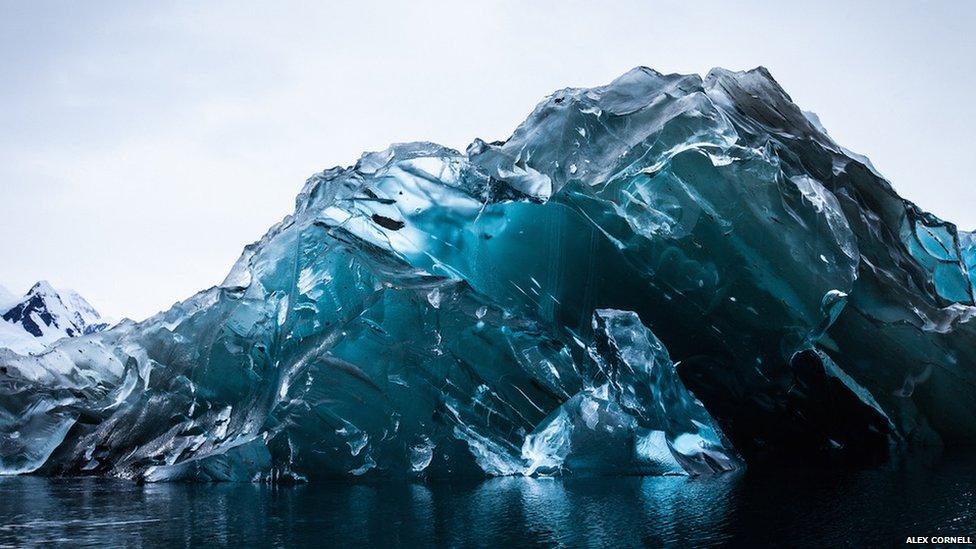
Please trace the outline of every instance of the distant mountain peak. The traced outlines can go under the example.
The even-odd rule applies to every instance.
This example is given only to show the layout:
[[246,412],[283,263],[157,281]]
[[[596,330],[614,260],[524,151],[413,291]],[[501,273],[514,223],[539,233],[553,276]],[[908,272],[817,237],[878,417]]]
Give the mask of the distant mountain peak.
[[29,290],[27,295],[31,295],[40,293],[47,294],[57,294],[58,292],[53,287],[47,280],[39,280]]
[[[7,347],[17,350],[34,351],[64,337],[74,337],[99,331],[110,325],[80,294],[72,290],[56,290],[47,280],[40,280],[33,285],[23,297],[11,300],[7,291],[7,299],[0,298],[0,317],[8,325],[4,331],[6,335],[28,336],[13,338],[0,338],[0,347]],[[19,335],[17,328],[25,333]]]

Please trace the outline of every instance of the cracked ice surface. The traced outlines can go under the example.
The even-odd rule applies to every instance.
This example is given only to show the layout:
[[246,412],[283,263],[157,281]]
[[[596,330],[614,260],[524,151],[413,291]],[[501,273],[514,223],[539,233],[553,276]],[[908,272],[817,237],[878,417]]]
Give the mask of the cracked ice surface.
[[505,143],[474,142],[464,153],[419,141],[364,155],[354,167],[325,170],[306,181],[293,213],[244,251],[225,281],[141,323],[125,322],[102,333],[65,341],[37,357],[0,350],[0,470],[6,473],[94,474],[151,480],[290,480],[353,475],[707,473],[732,469],[753,460],[885,455],[913,445],[976,442],[974,237],[901,199],[867,160],[835,144],[813,115],[802,113],[764,68],[738,73],[715,68],[708,76],[665,75],[639,67],[601,88],[560,90],[544,100]]

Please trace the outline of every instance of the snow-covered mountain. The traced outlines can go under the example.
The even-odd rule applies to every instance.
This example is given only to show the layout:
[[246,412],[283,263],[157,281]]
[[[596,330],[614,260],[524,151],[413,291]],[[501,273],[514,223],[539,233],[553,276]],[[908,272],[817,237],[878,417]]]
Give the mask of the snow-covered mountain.
[[0,347],[5,347],[20,353],[30,353],[42,351],[50,344],[64,337],[75,337],[96,332],[107,327],[112,323],[105,319],[81,296],[73,290],[56,290],[46,281],[39,281],[24,295],[18,298],[6,289],[0,288]]

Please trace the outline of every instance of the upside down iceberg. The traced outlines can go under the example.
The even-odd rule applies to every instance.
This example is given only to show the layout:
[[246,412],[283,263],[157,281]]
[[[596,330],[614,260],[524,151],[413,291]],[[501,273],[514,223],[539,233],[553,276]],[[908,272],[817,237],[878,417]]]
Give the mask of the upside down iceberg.
[[463,153],[423,141],[364,155],[354,167],[329,169],[310,178],[298,197],[295,212],[246,249],[224,282],[140,323],[128,321],[101,333],[68,340],[37,356],[0,351],[0,471],[5,473],[98,474],[148,480],[291,480],[343,475],[557,474],[696,474],[729,470],[756,461],[879,456],[913,446],[976,442],[976,310],[974,299],[975,238],[900,198],[867,161],[834,143],[813,115],[803,113],[763,68],[738,73],[715,68],[706,78],[636,68],[604,87],[560,90],[544,100],[506,142],[475,142]]

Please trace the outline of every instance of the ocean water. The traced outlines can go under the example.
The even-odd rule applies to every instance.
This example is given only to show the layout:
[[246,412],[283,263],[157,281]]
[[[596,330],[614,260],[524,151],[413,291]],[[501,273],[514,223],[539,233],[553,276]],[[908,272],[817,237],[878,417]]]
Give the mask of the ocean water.
[[320,483],[294,486],[235,484],[142,484],[106,479],[54,479],[35,477],[0,477],[0,546],[30,547],[51,544],[73,546],[257,546],[484,547],[557,546],[575,547],[686,546],[890,546],[903,544],[908,536],[969,536],[976,542],[976,454],[916,458],[872,468],[750,470],[715,477],[502,478],[465,482],[377,481]]

